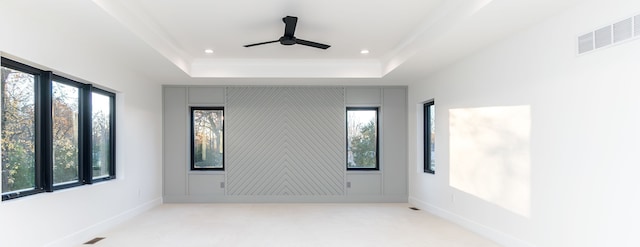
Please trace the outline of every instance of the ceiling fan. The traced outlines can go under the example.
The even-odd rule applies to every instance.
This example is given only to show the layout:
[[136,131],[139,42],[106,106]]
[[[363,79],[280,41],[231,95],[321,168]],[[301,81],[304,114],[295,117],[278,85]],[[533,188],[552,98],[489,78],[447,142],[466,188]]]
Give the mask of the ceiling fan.
[[277,40],[270,41],[257,43],[246,45],[243,47],[250,47],[260,45],[268,44],[278,42],[283,45],[292,45],[296,44],[308,46],[322,49],[326,49],[330,47],[330,45],[323,44],[296,38],[294,35],[298,18],[293,16],[287,16],[282,19],[285,24],[285,28],[284,35]]

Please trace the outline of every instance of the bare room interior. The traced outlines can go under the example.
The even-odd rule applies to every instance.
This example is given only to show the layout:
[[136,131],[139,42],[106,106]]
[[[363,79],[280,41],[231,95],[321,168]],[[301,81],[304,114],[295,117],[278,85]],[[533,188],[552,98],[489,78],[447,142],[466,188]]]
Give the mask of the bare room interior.
[[79,0],[47,1],[0,0],[0,55],[2,59],[2,174],[0,210],[0,246],[104,246],[395,246],[554,247],[639,246],[640,194],[638,145],[640,125],[640,0],[453,0],[339,1],[249,0],[227,1]]

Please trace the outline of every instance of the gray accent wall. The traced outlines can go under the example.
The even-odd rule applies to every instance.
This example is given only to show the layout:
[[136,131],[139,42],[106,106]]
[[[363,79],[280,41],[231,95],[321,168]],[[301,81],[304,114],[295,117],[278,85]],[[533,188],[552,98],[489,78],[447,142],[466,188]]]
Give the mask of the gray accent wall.
[[[164,162],[164,202],[176,202],[407,202],[407,87],[281,87],[256,86],[248,87],[228,86],[163,86]],[[224,146],[225,171],[190,171],[190,125],[189,108],[193,106],[220,106],[225,108]],[[346,171],[346,126],[345,115],[347,106],[370,106],[379,107],[380,171]]]
[[247,88],[229,88],[227,95],[228,105],[225,111],[225,129],[227,162],[231,165],[226,169],[228,182],[227,194],[245,196],[319,196],[344,194],[344,155],[345,143],[342,139],[344,128],[343,88],[275,88],[249,87]]

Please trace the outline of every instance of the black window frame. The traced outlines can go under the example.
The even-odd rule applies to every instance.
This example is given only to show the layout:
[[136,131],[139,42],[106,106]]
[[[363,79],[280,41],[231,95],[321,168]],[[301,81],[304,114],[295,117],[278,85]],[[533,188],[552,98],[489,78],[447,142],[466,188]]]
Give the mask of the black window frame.
[[[110,150],[109,155],[109,175],[104,177],[94,178],[93,175],[93,155],[91,151],[85,158],[89,165],[87,171],[85,171],[85,176],[86,180],[85,183],[90,184],[96,182],[111,180],[116,178],[116,102],[116,94],[106,90],[94,87],[91,87],[91,91],[85,99],[89,102],[92,102],[92,93],[94,93],[106,96],[110,99],[110,104],[109,125],[110,131],[109,136],[110,140],[109,145]],[[92,108],[90,107],[93,103],[87,103],[88,107],[85,109],[87,112],[85,121],[89,121],[90,128],[86,129],[89,141],[84,144],[90,147],[93,144],[92,139]]]
[[[116,113],[115,102],[116,94],[105,90],[58,75],[51,71],[42,70],[1,56],[1,66],[25,73],[34,75],[35,83],[34,87],[35,107],[34,115],[35,135],[35,148],[34,152],[35,160],[34,189],[5,192],[1,196],[3,201],[41,193],[54,191],[117,178],[116,171],[115,117]],[[62,183],[54,186],[53,175],[53,120],[52,105],[53,95],[52,88],[54,81],[79,88],[78,131],[78,180],[74,182]],[[92,178],[91,132],[92,128],[91,113],[91,92],[101,93],[109,97],[111,102],[110,127],[110,172],[109,176],[96,179]]]
[[42,181],[49,177],[47,171],[42,163],[43,157],[47,155],[43,151],[42,145],[43,139],[42,131],[40,127],[42,120],[42,101],[40,96],[43,90],[41,88],[42,84],[41,82],[47,80],[42,77],[50,77],[50,74],[30,66],[26,65],[1,57],[0,60],[0,66],[25,73],[30,74],[34,76],[34,127],[35,131],[34,150],[34,188],[30,189],[20,190],[9,193],[2,193],[2,201],[15,198],[46,192],[52,190],[49,188],[45,188],[46,181]]
[[[345,156],[346,164],[345,164],[347,171],[380,171],[380,157],[379,153],[380,145],[380,131],[379,133],[380,128],[379,124],[380,118],[379,119],[380,111],[380,107],[363,107],[360,106],[356,107],[346,107],[345,115],[346,127],[345,134]],[[348,115],[349,111],[371,111],[372,109],[376,114],[376,118],[375,122],[376,126],[375,132],[376,130],[376,148],[375,167],[349,167],[349,120]]]
[[[435,146],[435,142],[432,142],[431,129],[432,128],[431,123],[431,112],[432,114],[431,108],[433,105],[435,111],[435,100],[431,100],[423,103],[423,164],[423,169],[424,173],[435,174],[435,163],[433,167],[431,165],[431,159],[433,158],[431,154],[431,148]],[[435,121],[435,115],[434,118]]]
[[[226,152],[225,144],[226,140],[225,135],[225,121],[224,114],[225,116],[225,111],[224,107],[218,106],[191,106],[190,109],[190,171],[224,171],[226,166],[225,162],[226,158],[225,152]],[[194,147],[195,139],[194,116],[194,111],[198,110],[211,110],[222,111],[222,135],[223,141],[222,146],[223,144],[222,161],[222,167],[195,167],[195,145]]]
[[[83,134],[82,136],[83,130],[86,126],[83,122],[83,110],[86,106],[81,102],[86,93],[87,89],[84,84],[58,75],[52,74],[51,81],[48,90],[44,90],[52,92],[41,97],[49,97],[45,100],[51,103],[47,110],[51,111],[52,113],[48,114],[51,118],[49,121],[49,134],[52,136],[46,137],[51,139],[51,145],[47,145],[48,150],[45,151],[51,153],[51,172],[52,190],[55,190],[73,187],[82,185],[84,183],[83,178],[84,167],[82,165],[85,148],[84,143],[87,140]],[[53,113],[52,111],[53,107],[53,81],[78,88],[79,92],[78,133],[78,179],[74,182],[69,182],[56,185],[54,182],[54,175],[53,168],[55,160],[54,161],[53,138]]]

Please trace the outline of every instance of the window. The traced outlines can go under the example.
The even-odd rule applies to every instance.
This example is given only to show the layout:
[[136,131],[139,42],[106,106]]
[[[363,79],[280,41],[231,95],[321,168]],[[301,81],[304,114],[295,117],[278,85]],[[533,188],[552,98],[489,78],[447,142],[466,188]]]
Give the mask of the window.
[[53,151],[53,181],[54,185],[61,185],[71,183],[78,182],[80,177],[79,162],[79,107],[80,89],[76,83],[59,78],[54,78],[52,85],[52,125],[53,143],[52,147]]
[[115,137],[114,132],[115,115],[113,111],[115,108],[115,94],[103,90],[94,89],[91,95],[91,127],[91,147],[92,151],[91,156],[91,166],[92,172],[91,176],[94,180],[103,179],[108,179],[115,174],[115,167],[114,163],[115,159]]
[[348,107],[347,112],[347,170],[379,170],[378,159],[378,108],[372,107]]
[[191,170],[224,170],[224,108],[220,107],[191,107]]
[[435,101],[430,101],[423,104],[423,121],[424,127],[423,131],[424,135],[423,141],[424,153],[424,172],[427,173],[435,174]]
[[22,71],[6,67],[3,60],[1,71],[1,92],[0,96],[1,100],[1,132],[2,194],[10,192],[30,192],[35,190],[40,186],[36,184],[36,175],[39,175],[36,162],[36,108],[35,101],[36,81],[39,75],[31,71]]
[[[38,193],[52,191],[115,178],[114,149],[114,127],[115,94],[95,88],[90,85],[78,82],[4,58],[2,58],[0,99],[2,111],[1,116],[1,148],[2,200],[6,200]],[[94,171],[95,163],[91,160],[97,155],[104,161],[102,170]],[[98,103],[99,96],[105,97],[103,104]],[[91,112],[101,112],[102,119]],[[92,136],[92,129],[102,134]]]

